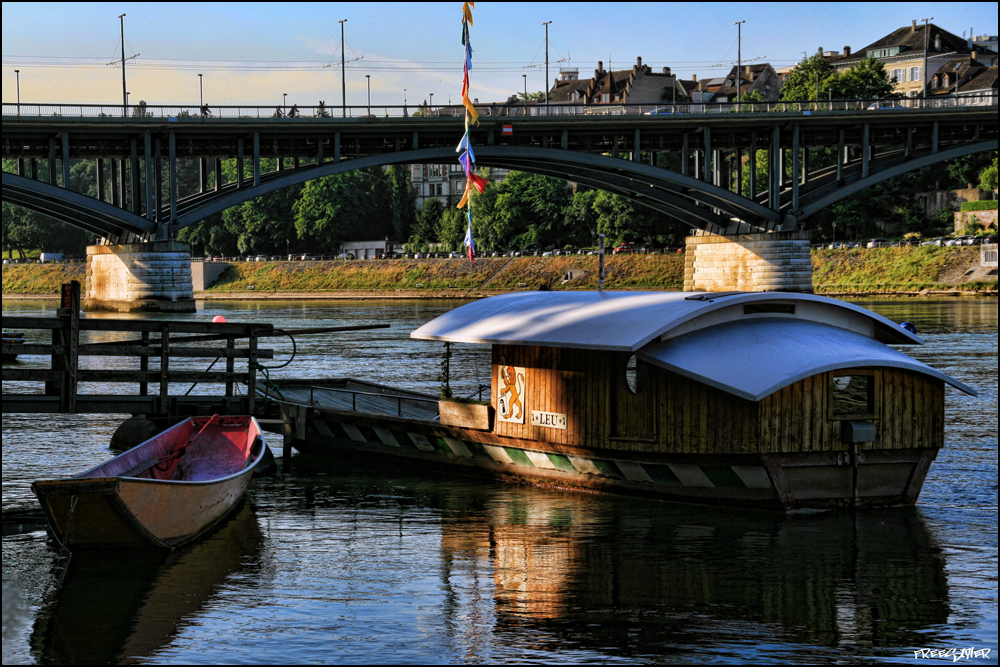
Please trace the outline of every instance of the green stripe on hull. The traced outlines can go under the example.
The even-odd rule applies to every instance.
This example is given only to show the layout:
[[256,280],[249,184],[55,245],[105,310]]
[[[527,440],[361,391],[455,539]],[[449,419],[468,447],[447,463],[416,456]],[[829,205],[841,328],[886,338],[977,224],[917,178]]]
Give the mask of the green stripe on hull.
[[530,467],[535,467],[525,452],[519,449],[508,447],[504,447],[505,450],[515,464]]
[[748,488],[763,489],[772,487],[763,466],[698,465],[672,462],[659,464],[584,458],[497,445],[492,445],[451,437],[442,437],[405,431],[389,430],[338,422],[327,423],[316,418],[314,425],[321,436],[380,446],[398,448],[441,456],[450,459],[464,459],[486,464],[516,465],[539,470],[553,470],[575,475],[594,476],[635,483],[669,487],[693,487],[741,489]]
[[548,458],[556,468],[564,472],[573,473],[577,473],[579,472],[571,462],[568,457],[561,455],[549,453],[547,456]]
[[746,486],[737,474],[728,466],[701,466],[702,470],[711,481],[715,487],[726,488],[746,488]]

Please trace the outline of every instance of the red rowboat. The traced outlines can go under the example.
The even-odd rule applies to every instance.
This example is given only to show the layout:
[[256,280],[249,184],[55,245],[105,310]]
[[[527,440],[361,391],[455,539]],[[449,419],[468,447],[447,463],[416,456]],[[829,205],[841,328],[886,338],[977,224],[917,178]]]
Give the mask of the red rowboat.
[[140,445],[88,471],[69,479],[36,481],[31,485],[44,510],[54,535],[61,545],[71,550],[85,548],[158,547],[172,549],[193,540],[219,522],[240,500],[256,468],[262,461],[266,448],[260,426],[252,416],[217,416],[187,419]]

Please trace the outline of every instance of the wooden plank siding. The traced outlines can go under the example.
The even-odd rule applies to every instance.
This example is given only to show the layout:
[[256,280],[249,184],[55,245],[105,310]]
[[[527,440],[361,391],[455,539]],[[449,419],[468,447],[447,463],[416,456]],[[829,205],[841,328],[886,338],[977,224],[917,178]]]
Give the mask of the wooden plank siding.
[[[628,388],[625,371],[629,353],[561,348],[494,345],[492,359],[492,396],[497,409],[500,357],[504,357],[508,365],[525,368],[524,425],[495,420],[494,433],[499,436],[571,446],[645,453],[731,454],[769,454],[850,450],[841,439],[841,421],[830,417],[833,378],[850,372],[830,372],[808,377],[779,390],[755,403],[664,369],[649,366],[646,386],[636,395]],[[911,371],[889,368],[855,369],[854,373],[873,375],[876,442],[859,444],[860,450],[923,448],[941,448],[944,441],[944,382]],[[567,429],[531,426],[531,410],[567,414]]]

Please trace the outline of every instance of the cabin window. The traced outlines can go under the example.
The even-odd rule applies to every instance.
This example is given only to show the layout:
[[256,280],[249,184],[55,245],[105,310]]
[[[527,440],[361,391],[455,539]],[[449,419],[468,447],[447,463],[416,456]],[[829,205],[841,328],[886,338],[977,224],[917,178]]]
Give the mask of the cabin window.
[[875,379],[873,375],[867,374],[852,374],[834,376],[831,397],[831,418],[836,419],[871,419],[875,417]]
[[745,304],[743,307],[743,315],[768,314],[775,314],[794,315],[796,306],[793,304],[768,303],[762,304]]
[[649,374],[647,365],[638,361],[636,355],[631,355],[626,363],[625,372],[626,383],[632,394],[638,394],[644,390],[648,382],[648,376]]

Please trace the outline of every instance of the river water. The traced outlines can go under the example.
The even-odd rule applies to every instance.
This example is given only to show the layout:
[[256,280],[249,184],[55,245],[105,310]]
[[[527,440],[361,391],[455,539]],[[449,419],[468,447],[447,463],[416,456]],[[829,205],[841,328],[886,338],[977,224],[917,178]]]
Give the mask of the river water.
[[[998,312],[996,299],[955,298],[939,300],[889,299],[858,302],[896,321],[913,321],[928,344],[906,352],[980,390],[978,399],[947,389],[946,446],[933,464],[916,509],[787,515],[704,508],[617,496],[561,492],[370,464],[295,456],[290,471],[254,482],[242,509],[211,537],[170,556],[122,555],[74,556],[67,567],[38,524],[12,525],[9,519],[37,509],[28,485],[32,479],[77,473],[112,456],[106,445],[123,415],[3,416],[3,663],[472,663],[939,662],[913,656],[920,649],[989,649],[989,657],[960,661],[997,663],[997,462]],[[460,304],[454,301],[344,301],[313,303],[205,303],[194,317],[207,320],[220,313],[232,321],[269,321],[284,327],[389,322],[391,329],[315,336],[300,340],[295,361],[274,376],[364,378],[435,393],[442,344],[408,339],[410,330]],[[455,345],[455,394],[469,393],[489,377],[489,349]],[[54,302],[3,302],[4,313],[52,315]],[[290,342],[275,339],[273,366],[288,358]],[[45,366],[46,359],[27,357],[16,363],[23,367]],[[280,455],[280,436],[269,436],[273,449]]]

